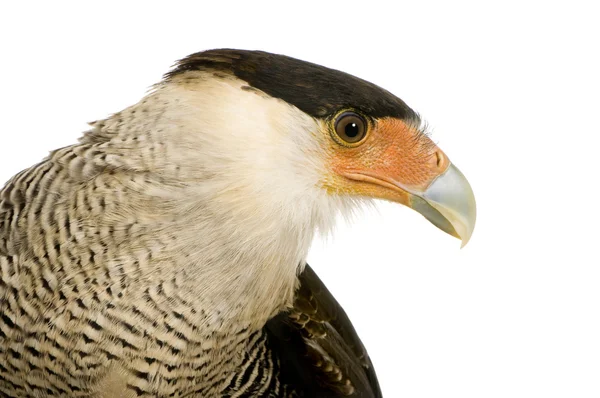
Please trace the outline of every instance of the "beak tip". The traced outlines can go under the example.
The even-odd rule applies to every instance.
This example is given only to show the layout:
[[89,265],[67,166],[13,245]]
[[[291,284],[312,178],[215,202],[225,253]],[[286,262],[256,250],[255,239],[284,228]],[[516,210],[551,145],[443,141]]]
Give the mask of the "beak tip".
[[471,196],[472,202],[469,206],[469,212],[466,220],[462,220],[461,227],[464,228],[464,232],[460,234],[461,244],[461,249],[465,247],[470,240],[474,231],[476,220],[476,209],[475,204],[474,197],[471,190]]
[[461,240],[461,244],[460,249],[463,249],[467,244],[470,240],[470,236],[466,237],[466,238]]

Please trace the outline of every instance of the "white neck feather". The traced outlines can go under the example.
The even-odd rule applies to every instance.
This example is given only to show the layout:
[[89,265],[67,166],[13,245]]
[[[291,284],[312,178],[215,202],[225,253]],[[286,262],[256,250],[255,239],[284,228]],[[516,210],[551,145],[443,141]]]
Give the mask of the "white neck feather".
[[112,160],[120,168],[151,171],[150,181],[138,182],[132,190],[139,192],[136,213],[143,207],[147,217],[157,224],[155,232],[172,238],[169,253],[157,253],[154,261],[164,275],[167,266],[173,274],[184,272],[192,300],[201,301],[205,311],[218,311],[224,318],[260,326],[270,317],[292,303],[299,268],[303,265],[316,230],[328,233],[339,211],[351,208],[351,201],[329,194],[319,186],[325,174],[326,146],[319,122],[291,105],[254,90],[243,89],[245,83],[232,77],[216,78],[206,72],[190,72],[160,86],[139,103],[102,122],[101,130],[115,133],[109,142],[121,147],[134,140],[145,144],[129,155]]

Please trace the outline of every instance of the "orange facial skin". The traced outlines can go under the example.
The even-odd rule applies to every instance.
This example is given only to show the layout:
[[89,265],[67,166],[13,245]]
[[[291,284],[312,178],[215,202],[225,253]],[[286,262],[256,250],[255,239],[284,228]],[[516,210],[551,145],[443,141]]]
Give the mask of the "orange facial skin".
[[341,145],[333,140],[330,148],[329,165],[332,174],[326,184],[327,189],[334,192],[379,198],[409,205],[411,193],[419,193],[425,191],[434,180],[447,169],[450,163],[447,157],[431,140],[416,127],[394,118],[382,118],[370,123],[369,130],[363,140],[357,144]]

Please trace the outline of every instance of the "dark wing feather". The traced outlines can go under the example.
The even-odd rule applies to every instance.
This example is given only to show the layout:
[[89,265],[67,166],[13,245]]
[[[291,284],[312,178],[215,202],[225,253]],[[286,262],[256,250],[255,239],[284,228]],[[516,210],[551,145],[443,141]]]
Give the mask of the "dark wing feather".
[[340,397],[345,396],[371,398],[380,398],[382,395],[372,363],[365,349],[347,315],[312,269],[307,265],[299,277],[300,285],[296,295],[294,306],[289,312],[282,313],[270,320],[265,327],[271,349],[276,352],[280,360],[280,381],[295,389],[304,396],[315,397]]

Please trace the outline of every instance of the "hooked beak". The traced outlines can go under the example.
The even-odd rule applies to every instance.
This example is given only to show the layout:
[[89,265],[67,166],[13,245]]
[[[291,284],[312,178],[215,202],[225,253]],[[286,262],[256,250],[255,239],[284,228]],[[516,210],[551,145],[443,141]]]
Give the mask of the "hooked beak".
[[474,195],[469,183],[462,173],[442,155],[446,161],[447,168],[433,179],[424,190],[410,188],[393,178],[386,176],[363,172],[345,173],[346,177],[357,182],[366,183],[375,188],[359,191],[370,196],[403,204],[417,211],[433,224],[443,231],[457,238],[462,240],[461,248],[467,244],[474,230],[476,219],[476,205]]
[[444,173],[437,177],[423,193],[412,192],[408,205],[421,214],[433,224],[445,232],[462,240],[462,248],[468,243],[475,227],[476,217],[476,204],[473,192],[465,176],[451,163]]
[[401,203],[417,211],[441,230],[457,238],[462,240],[461,248],[465,246],[470,239],[474,229],[476,220],[476,204],[473,192],[470,185],[465,177],[447,158],[440,150],[439,155],[444,161],[445,170],[438,174],[427,184],[426,188],[422,189],[406,186],[397,180],[385,175],[366,172],[355,172],[345,173],[346,177],[358,183],[366,184],[372,188],[359,188],[354,190],[365,195]]

